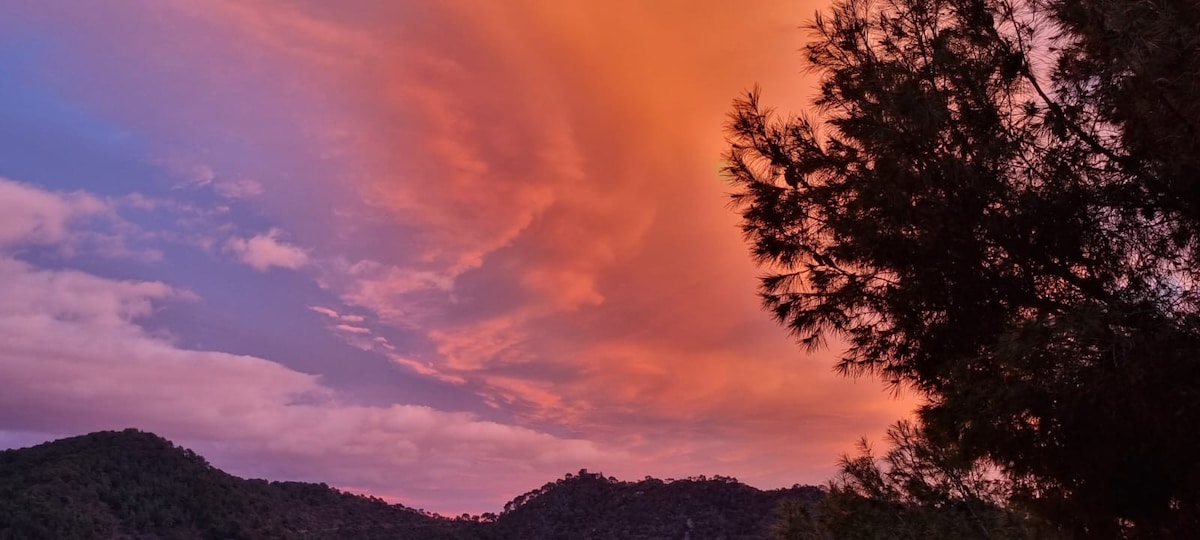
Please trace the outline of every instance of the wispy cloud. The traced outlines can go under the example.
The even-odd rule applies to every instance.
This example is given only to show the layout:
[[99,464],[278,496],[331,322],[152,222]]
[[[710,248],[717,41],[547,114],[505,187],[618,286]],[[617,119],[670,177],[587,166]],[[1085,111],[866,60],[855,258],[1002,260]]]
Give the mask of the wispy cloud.
[[222,197],[229,199],[247,199],[259,196],[264,193],[264,188],[263,184],[257,181],[243,178],[242,179],[224,180],[219,180],[213,184],[213,188],[216,193]]
[[309,306],[308,309],[334,319],[340,318],[338,312],[331,308],[320,306]]
[[370,329],[365,327],[349,325],[350,324],[336,324],[333,328],[339,331],[354,334],[367,334],[372,333]]

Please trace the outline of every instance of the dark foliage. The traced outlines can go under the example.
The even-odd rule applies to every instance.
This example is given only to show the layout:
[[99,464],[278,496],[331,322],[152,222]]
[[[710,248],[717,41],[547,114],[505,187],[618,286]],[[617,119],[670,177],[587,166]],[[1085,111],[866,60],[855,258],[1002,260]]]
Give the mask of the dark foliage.
[[768,537],[771,524],[777,519],[775,512],[781,500],[791,498],[813,505],[823,493],[816,487],[797,487],[782,490],[762,491],[725,477],[703,477],[669,481],[648,478],[638,482],[624,482],[598,474],[582,471],[513,499],[496,523],[497,538],[628,539],[752,539]]
[[888,430],[887,438],[890,448],[883,456],[876,456],[868,443],[864,440],[857,455],[843,457],[840,474],[830,483],[827,496],[815,507],[795,507],[777,527],[778,538],[834,538],[839,539],[936,538],[1014,540],[1036,538],[1049,540],[1070,537],[1067,533],[1010,504],[1012,486],[988,462],[964,460],[962,455],[930,441],[920,427],[908,421],[901,421]]
[[157,436],[131,429],[120,432],[102,432],[0,453],[0,539],[277,539],[444,539],[467,540],[536,539],[765,538],[779,500],[788,496],[811,503],[822,495],[817,487],[763,492],[725,477],[664,481],[648,478],[640,482],[625,482],[581,471],[513,499],[501,515],[467,516],[451,519],[361,496],[344,493],[321,484],[239,479],[212,467],[204,459]]
[[1014,498],[1083,535],[1176,536],[1200,526],[1200,323],[1197,251],[1200,240],[1200,104],[1200,3],[1180,0],[842,0],[813,24],[806,58],[821,80],[817,119],[775,117],[752,93],[734,106],[728,172],[754,255],[769,271],[761,286],[765,306],[808,347],[819,347],[831,336],[848,344],[838,368],[847,375],[876,375],[926,396],[920,417],[933,442],[999,466],[1015,487]]

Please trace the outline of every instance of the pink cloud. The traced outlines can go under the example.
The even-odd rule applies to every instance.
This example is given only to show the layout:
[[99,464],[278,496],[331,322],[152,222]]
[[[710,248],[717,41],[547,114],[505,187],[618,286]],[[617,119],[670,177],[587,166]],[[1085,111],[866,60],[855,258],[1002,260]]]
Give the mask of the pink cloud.
[[353,334],[367,334],[372,333],[370,329],[363,327],[346,324],[338,324],[333,327],[336,330]]
[[429,363],[418,361],[395,352],[395,348],[385,342],[377,344],[384,350],[383,354],[388,358],[397,364],[409,369],[414,372],[423,375],[428,376],[443,382],[459,385],[467,383],[467,379],[457,375],[449,374],[433,367]]
[[[364,406],[348,403],[314,377],[262,358],[181,348],[140,328],[135,320],[150,313],[156,303],[188,297],[164,283],[111,280],[73,271],[47,271],[10,259],[0,259],[0,418],[6,425],[60,434],[135,426],[159,433],[200,449],[218,465],[242,474],[263,474],[261,463],[270,455],[273,477],[316,480],[374,490],[398,489],[413,497],[450,505],[438,495],[446,484],[502,486],[507,494],[526,489],[530,476],[556,477],[561,471],[619,459],[620,454],[583,439],[560,438],[523,427],[485,421],[467,413],[445,412],[418,405]],[[454,504],[477,511],[497,509],[505,497],[495,490],[457,490]]]
[[93,216],[110,214],[112,210],[108,203],[93,195],[80,192],[68,193],[57,193],[45,191],[32,186],[0,177],[0,247],[18,244],[55,244],[66,245],[71,243],[71,225]]
[[338,312],[330,308],[325,307],[321,306],[309,306],[308,309],[326,316],[332,318],[339,318]]
[[324,287],[336,292],[347,304],[367,309],[375,315],[393,324],[402,326],[412,324],[427,313],[427,307],[406,299],[410,294],[426,291],[449,291],[452,287],[453,277],[439,272],[388,264],[366,259],[351,263],[340,257],[326,263],[323,274],[318,277],[318,282]]
[[280,232],[274,228],[267,233],[247,238],[231,238],[226,243],[226,249],[234,254],[238,260],[261,272],[276,267],[290,269],[299,269],[308,263],[308,251],[279,240]]

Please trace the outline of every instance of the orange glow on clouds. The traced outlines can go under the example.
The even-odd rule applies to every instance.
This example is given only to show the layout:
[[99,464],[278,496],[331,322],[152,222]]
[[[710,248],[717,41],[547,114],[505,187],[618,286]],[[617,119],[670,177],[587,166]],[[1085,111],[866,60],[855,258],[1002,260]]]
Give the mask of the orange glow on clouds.
[[[361,218],[403,223],[415,237],[402,254],[388,253],[387,238],[372,239],[382,254],[352,263],[328,282],[347,304],[371,311],[381,323],[419,329],[435,344],[437,353],[422,370],[462,380],[495,407],[509,409],[528,425],[567,431],[646,456],[622,466],[630,474],[676,475],[731,472],[764,485],[821,481],[841,451],[861,434],[874,433],[909,409],[910,403],[891,401],[875,383],[838,380],[831,373],[831,357],[805,358],[757,307],[752,267],[716,172],[723,147],[722,123],[732,97],[760,82],[774,102],[797,108],[808,83],[800,75],[801,25],[819,6],[784,2],[735,8],[729,2],[448,2],[420,15],[425,27],[341,27],[284,5],[264,10],[238,5],[226,14],[264,44],[310,67],[315,83],[349,99],[337,124],[328,126],[330,154],[349,155],[362,168],[330,181],[325,190],[353,189],[368,210],[331,226],[352,229]],[[421,292],[446,292],[447,304],[421,302]]]
[[[723,0],[434,2],[181,0],[143,6],[177,25],[133,24],[139,15],[108,14],[113,28],[131,29],[110,39],[117,59],[163,48],[141,63],[181,81],[158,94],[91,99],[108,112],[154,127],[169,108],[178,126],[219,142],[265,139],[278,146],[273,163],[304,163],[286,174],[265,166],[228,181],[204,177],[240,204],[251,205],[274,223],[265,232],[207,245],[261,272],[297,272],[337,300],[300,307],[346,344],[415,377],[469,393],[495,412],[496,422],[406,401],[376,409],[328,397],[315,376],[288,371],[277,401],[288,404],[287,414],[274,416],[245,383],[257,440],[269,440],[272,453],[294,446],[346,443],[338,456],[374,456],[379,467],[409,467],[448,496],[419,494],[435,510],[447,510],[457,492],[496,503],[580,465],[624,478],[728,474],[761,487],[823,482],[859,435],[875,436],[912,408],[912,401],[893,400],[878,382],[841,380],[832,373],[834,350],[807,358],[758,306],[756,274],[719,176],[724,121],[732,99],[757,83],[782,110],[800,111],[812,83],[801,76],[802,25],[822,6],[819,1],[734,3]],[[355,465],[340,482],[380,493],[407,493],[403,487],[379,487],[370,467]],[[291,393],[318,393],[337,405],[308,405],[308,417],[295,411]],[[187,103],[232,102],[207,120]],[[269,126],[310,143],[296,147]],[[263,374],[284,368],[255,360]],[[171,352],[188,362],[192,351]]]

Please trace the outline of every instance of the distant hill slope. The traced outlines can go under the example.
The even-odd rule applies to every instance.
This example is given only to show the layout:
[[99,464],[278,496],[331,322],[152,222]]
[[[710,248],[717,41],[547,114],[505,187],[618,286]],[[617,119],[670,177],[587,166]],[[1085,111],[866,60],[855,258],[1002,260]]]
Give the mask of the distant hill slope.
[[120,432],[102,432],[60,440],[25,449],[0,451],[0,539],[70,539],[75,538],[168,539],[419,539],[490,540],[513,539],[669,539],[764,538],[778,501],[786,497],[815,500],[822,495],[818,488],[805,487],[764,492],[725,478],[664,481],[649,478],[640,482],[623,482],[582,471],[513,499],[502,514],[481,520],[450,519],[426,514],[377,499],[344,493],[321,484],[239,479],[209,465],[203,458],[155,435],[130,429]]

